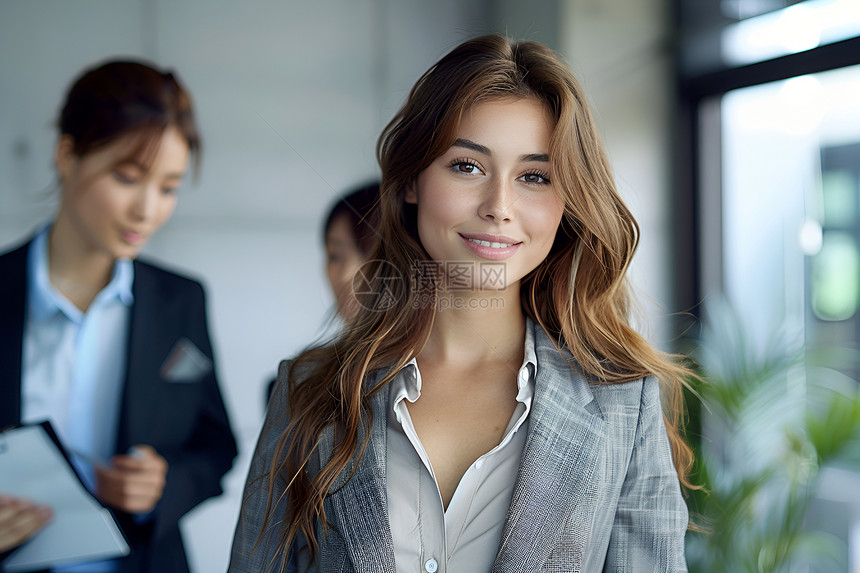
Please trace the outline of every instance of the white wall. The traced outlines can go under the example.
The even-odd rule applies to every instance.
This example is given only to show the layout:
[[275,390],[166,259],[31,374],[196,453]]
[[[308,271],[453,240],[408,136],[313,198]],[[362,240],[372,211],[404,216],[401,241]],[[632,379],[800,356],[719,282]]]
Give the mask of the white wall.
[[560,48],[583,86],[591,104],[614,170],[619,191],[640,225],[641,236],[639,248],[631,266],[631,281],[644,310],[646,321],[641,330],[658,346],[669,350],[671,338],[679,333],[667,332],[667,314],[679,310],[672,307],[669,284],[671,273],[670,170],[670,140],[672,84],[668,18],[669,0],[561,0]]
[[524,9],[522,3],[479,0],[324,0],[317,2],[255,0],[241,4],[224,0],[142,0],[120,3],[108,0],[26,1],[0,0],[0,251],[16,243],[51,213],[53,123],[65,88],[81,68],[101,58],[119,55],[143,56],[176,68],[193,94],[205,143],[200,181],[183,186],[176,215],[146,248],[145,255],[203,279],[208,289],[210,324],[225,398],[239,442],[240,456],[224,482],[226,495],[203,504],[183,521],[193,571],[224,570],[248,461],[263,415],[263,389],[282,358],[293,354],[314,338],[332,303],[323,278],[319,224],[327,204],[340,192],[377,174],[373,148],[380,129],[402,103],[416,78],[446,51],[467,37],[494,30],[545,42],[565,53],[594,103],[622,192],[642,225],[642,245],[634,267],[634,279],[648,297],[666,303],[668,229],[663,219],[667,194],[667,56],[663,48],[663,0],[541,0]]

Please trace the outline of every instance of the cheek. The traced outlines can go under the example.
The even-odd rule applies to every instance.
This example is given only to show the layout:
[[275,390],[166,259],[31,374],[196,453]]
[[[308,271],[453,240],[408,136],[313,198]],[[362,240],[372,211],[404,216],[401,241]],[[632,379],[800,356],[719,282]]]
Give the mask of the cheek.
[[129,207],[130,199],[130,194],[113,184],[109,176],[103,176],[93,180],[84,179],[77,181],[78,186],[70,191],[64,198],[72,202],[71,206],[81,220],[91,227],[106,225],[125,215]]
[[344,283],[347,275],[344,265],[341,263],[330,263],[327,267],[327,276],[332,288],[337,288]]
[[418,227],[419,235],[423,244],[427,249],[427,241],[437,236],[444,235],[446,230],[454,226],[463,218],[463,214],[469,207],[463,204],[462,198],[445,196],[441,193],[426,194],[418,207]]
[[158,225],[159,227],[165,223],[172,215],[177,205],[177,198],[175,194],[171,194],[169,195],[164,195],[159,198],[158,219]]
[[75,207],[82,220],[92,227],[103,225],[109,223],[114,220],[122,213],[125,208],[122,199],[122,195],[114,192],[110,189],[91,188],[78,194]]
[[345,273],[350,281],[359,269],[363,261],[362,257],[357,253],[353,253],[348,257],[345,267]]
[[345,288],[349,287],[351,289],[355,279],[356,275],[359,271],[364,260],[357,251],[348,256],[339,270],[339,275],[338,279]]
[[357,255],[344,255],[342,262],[336,262],[327,263],[326,269],[327,277],[332,288],[336,289],[344,285],[351,284],[354,277],[359,268],[362,263],[362,259]]
[[443,178],[438,176],[434,173],[425,173],[418,179],[417,190],[418,201],[417,208],[419,227],[423,227],[427,231],[431,231],[436,227],[444,226],[449,223],[465,208],[464,199],[469,195],[465,193],[459,193]]
[[549,201],[536,212],[540,214],[539,221],[540,228],[546,232],[546,237],[551,243],[555,236],[561,223],[564,211],[564,207],[560,200]]
[[419,242],[432,259],[441,256],[441,254],[436,247],[437,243],[438,230],[439,224],[436,220],[433,213],[428,210],[419,207],[417,219],[417,229]]
[[341,282],[340,277],[340,266],[334,263],[328,263],[326,267],[326,273],[330,288],[336,292]]

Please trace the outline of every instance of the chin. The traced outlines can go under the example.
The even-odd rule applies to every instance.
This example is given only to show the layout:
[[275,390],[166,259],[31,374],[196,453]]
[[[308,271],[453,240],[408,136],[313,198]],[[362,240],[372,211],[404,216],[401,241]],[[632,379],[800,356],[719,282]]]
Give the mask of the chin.
[[141,249],[137,248],[133,248],[125,247],[125,248],[112,249],[111,256],[115,259],[128,259],[132,260],[136,258],[140,253]]

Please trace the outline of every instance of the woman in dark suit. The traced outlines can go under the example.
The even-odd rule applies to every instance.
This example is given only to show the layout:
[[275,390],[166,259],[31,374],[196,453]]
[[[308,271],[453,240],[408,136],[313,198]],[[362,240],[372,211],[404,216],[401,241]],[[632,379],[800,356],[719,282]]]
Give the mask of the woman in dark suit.
[[206,319],[204,294],[200,283],[135,259],[146,242],[171,216],[177,200],[176,192],[191,157],[196,166],[200,147],[190,97],[174,75],[135,61],[112,61],[88,70],[73,83],[61,112],[55,162],[60,182],[59,208],[53,220],[23,245],[0,257],[0,427],[49,418],[66,447],[86,486],[116,514],[133,551],[120,560],[56,568],[60,571],[182,572],[188,570],[178,525],[179,519],[204,499],[221,494],[220,479],[231,466],[236,447],[216,379]]

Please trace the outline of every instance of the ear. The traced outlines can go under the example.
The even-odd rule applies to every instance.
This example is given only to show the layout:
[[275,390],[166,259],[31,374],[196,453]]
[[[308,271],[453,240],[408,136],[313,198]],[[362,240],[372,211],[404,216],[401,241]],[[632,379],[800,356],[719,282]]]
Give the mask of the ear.
[[68,179],[74,170],[78,158],[74,151],[74,141],[72,137],[68,135],[62,135],[57,142],[54,159],[56,168],[61,181]]
[[412,204],[418,204],[418,198],[416,188],[416,183],[414,180],[407,188],[404,194],[404,202]]

